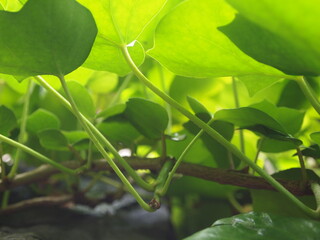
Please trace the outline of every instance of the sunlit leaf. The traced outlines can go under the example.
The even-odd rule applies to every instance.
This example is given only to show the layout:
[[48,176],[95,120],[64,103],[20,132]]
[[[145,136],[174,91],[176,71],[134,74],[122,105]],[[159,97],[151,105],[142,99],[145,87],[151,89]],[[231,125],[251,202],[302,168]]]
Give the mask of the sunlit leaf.
[[54,0],[29,0],[18,13],[0,11],[0,32],[2,33],[0,39],[0,72],[8,74],[28,76],[47,74],[56,75],[65,75],[79,67],[86,59],[91,49],[97,30],[92,16],[90,12],[82,6],[73,0],[58,1]]
[[88,8],[93,14],[98,27],[99,32],[91,53],[85,64],[85,66],[98,70],[114,72],[120,75],[124,75],[130,72],[130,69],[125,60],[119,48],[121,44],[127,44],[135,43],[128,49],[135,63],[139,66],[144,60],[144,50],[140,43],[136,41],[146,27],[164,6],[166,0],[155,0],[151,1],[147,0],[100,0],[96,1],[86,0],[80,0],[79,2]]
[[222,33],[217,28],[231,22],[235,15],[235,11],[226,3],[222,0],[192,0],[183,2],[167,15],[163,19],[159,24],[156,31],[155,43],[155,47],[148,52],[149,55],[157,60],[170,70],[179,75],[201,77],[216,76],[214,77],[229,76],[258,75],[283,75],[282,73],[268,66],[261,64],[249,57],[240,50]]

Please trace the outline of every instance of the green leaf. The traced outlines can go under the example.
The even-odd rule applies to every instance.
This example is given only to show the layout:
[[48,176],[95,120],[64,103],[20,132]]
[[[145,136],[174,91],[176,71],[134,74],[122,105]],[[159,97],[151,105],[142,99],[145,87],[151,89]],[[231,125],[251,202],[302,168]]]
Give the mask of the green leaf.
[[310,138],[316,143],[319,145],[320,145],[320,132],[315,132],[310,134]]
[[[236,166],[241,162],[231,154],[229,153],[227,149],[218,142],[209,136],[209,135],[205,133],[200,137],[203,143],[206,148],[210,153],[217,166],[221,168],[231,168],[231,165]],[[234,126],[228,122],[216,120],[209,125],[214,129],[226,139],[229,141],[232,139],[234,131]],[[190,121],[184,124],[184,126],[186,129],[194,135],[195,135],[201,130],[195,125]]]
[[190,106],[196,115],[197,114],[204,113],[210,115],[208,111],[204,105],[194,98],[190,96],[187,96],[187,100]]
[[91,53],[84,66],[98,70],[110,71],[121,75],[125,75],[131,71],[124,58],[119,48],[120,44],[130,44],[129,51],[135,63],[139,66],[144,60],[144,50],[140,43],[136,41],[146,27],[159,12],[163,7],[167,0],[155,0],[151,1],[147,0],[99,0],[95,1],[87,0],[80,0],[79,2],[88,8],[93,14],[99,30],[99,32]]
[[132,124],[132,125],[136,127],[138,131],[148,138],[153,139],[160,139],[166,128],[168,124],[169,118],[168,120],[168,115],[166,111],[163,107],[156,103],[140,98],[131,98],[127,103],[127,107],[124,113],[127,118]]
[[23,5],[27,0],[0,0],[0,8],[1,10],[12,11],[14,12],[20,10]]
[[124,112],[126,108],[126,104],[119,104],[115,105],[111,107],[106,109],[98,114],[97,115],[98,118],[104,118],[106,119],[113,116],[120,114]]
[[250,105],[250,107],[255,108],[262,111],[266,113],[280,123],[283,128],[284,128],[286,133],[292,134],[292,135],[297,133],[301,128],[303,121],[305,113],[301,111],[284,107],[277,107],[269,102],[265,100],[261,102],[256,104]]
[[260,91],[268,87],[281,80],[282,80],[282,78],[270,76],[256,75],[250,75],[246,76],[241,76],[237,78],[244,83],[247,89],[250,96],[253,96]]
[[111,91],[117,86],[118,82],[118,75],[114,74],[115,73],[103,72],[97,72],[91,77],[87,85],[88,87],[93,93],[98,94],[103,94],[107,93]]
[[92,99],[91,96],[86,88],[79,83],[74,81],[68,81],[67,84],[72,96],[73,97],[75,102],[81,113],[88,117],[94,117],[95,113],[95,107]]
[[70,72],[81,66],[89,54],[97,32],[96,26],[93,18],[90,12],[74,0],[56,1],[58,0],[29,0],[19,12],[15,13],[0,11],[0,30],[1,34],[0,41],[0,72],[8,74],[28,76],[41,75],[65,75]]
[[249,107],[241,107],[243,108],[233,109],[226,109],[218,111],[214,116],[215,119],[226,121],[231,123],[241,128],[245,128],[257,126],[264,126],[267,128],[272,129],[276,131],[283,132],[285,132],[285,130],[280,124],[280,123],[266,113],[262,111],[255,108]]
[[[320,148],[318,144],[314,144],[310,146],[305,148],[306,149],[301,150],[302,155],[304,156],[311,157],[315,159],[319,159],[320,157]],[[295,155],[297,155],[296,153]]]
[[45,130],[52,129],[59,129],[60,125],[60,121],[57,116],[50,112],[46,110],[42,109],[38,109],[29,116],[27,120],[27,130],[33,133],[38,133]]
[[258,213],[252,212],[250,213],[242,214],[216,221],[212,226],[192,235],[184,240],[228,240],[232,239],[243,240],[264,240],[268,239],[277,240],[282,240],[286,239],[295,240],[312,240],[317,239],[320,233],[320,223],[316,221],[308,220],[301,218],[291,218],[272,215],[265,213]]
[[137,130],[129,121],[122,116],[118,115],[110,118],[103,122],[97,125],[97,128],[110,140],[112,144],[117,145],[121,148],[126,147],[133,148],[136,143],[135,143],[138,138],[142,136],[141,135]]
[[236,18],[231,24],[221,29],[238,47],[250,56],[263,63],[273,66],[290,75],[320,75],[320,64],[319,60],[320,52],[320,48],[318,41],[320,34],[317,24],[320,20],[319,14],[320,10],[319,2],[315,0],[306,1],[302,0],[295,1],[293,5],[291,0],[277,1],[268,0],[260,1],[250,0],[246,1],[238,0],[228,0],[228,2],[238,10],[240,14]]
[[68,144],[67,138],[58,130],[54,129],[48,129],[50,130],[45,130],[38,133],[38,135],[40,142],[41,146],[42,146],[47,149],[54,150],[68,150],[67,146]]
[[[302,144],[300,140],[295,138],[291,136],[290,132],[288,132],[284,126],[285,126],[290,130],[296,130],[296,125],[292,128],[285,125],[280,125],[279,120],[283,123],[287,123],[287,120],[290,119],[292,111],[297,111],[292,109],[286,109],[289,115],[288,119],[280,111],[276,111],[269,103],[262,102],[261,104],[257,104],[250,107],[246,107],[235,109],[227,109],[218,111],[215,115],[215,118],[231,123],[241,128],[250,130],[254,132],[259,135],[267,137],[268,139],[264,139],[263,146],[262,150],[265,150],[265,145],[269,139],[289,142],[288,145],[286,142],[282,147],[286,148],[293,149]],[[282,115],[276,118],[278,119],[273,118],[275,112]],[[261,107],[264,111],[258,109],[256,108]],[[267,108],[270,106],[271,110]],[[301,126],[302,120],[299,126]],[[269,113],[272,115],[270,117]]]
[[170,70],[179,75],[199,77],[205,77],[212,76],[216,77],[227,76],[232,76],[255,75],[283,76],[282,73],[268,66],[262,64],[249,57],[240,50],[222,33],[216,28],[225,25],[231,22],[235,15],[235,11],[226,3],[222,0],[190,0],[182,3],[167,15],[163,19],[159,24],[156,31],[155,42],[155,47],[147,53],[165,66]]
[[62,133],[66,138],[69,144],[72,145],[73,145],[85,139],[88,139],[89,137],[87,133],[83,131],[63,131]]
[[17,125],[17,121],[15,116],[13,112],[8,108],[4,106],[0,106],[0,134],[2,134],[6,136],[8,136],[11,130],[13,130],[16,126]]

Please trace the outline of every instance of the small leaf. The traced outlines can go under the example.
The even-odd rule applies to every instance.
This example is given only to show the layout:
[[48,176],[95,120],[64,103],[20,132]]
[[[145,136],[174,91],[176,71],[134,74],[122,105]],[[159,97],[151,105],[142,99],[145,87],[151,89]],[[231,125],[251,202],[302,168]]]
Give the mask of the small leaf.
[[13,112],[8,108],[4,106],[0,106],[0,134],[2,134],[6,136],[8,136],[11,130],[13,130],[16,126],[17,125],[17,121],[15,116]]
[[283,79],[284,78],[270,76],[256,75],[250,75],[246,76],[243,76],[237,77],[239,80],[243,82],[247,89],[250,96],[253,96],[260,91],[266,88]]
[[[318,144],[314,144],[309,147],[305,148],[306,149],[301,150],[302,155],[304,156],[311,157],[315,159],[319,159],[320,157],[320,148]],[[298,154],[293,154],[296,155]]]
[[54,129],[48,129],[50,130],[45,130],[38,133],[38,135],[40,142],[41,146],[42,146],[47,149],[54,150],[68,150],[67,146],[68,144],[67,138],[58,130]]
[[210,115],[208,111],[204,105],[194,98],[190,96],[187,96],[187,100],[191,108],[194,112],[195,114],[204,113]]
[[68,81],[67,84],[72,96],[73,97],[75,102],[81,113],[88,117],[94,117],[95,113],[95,109],[93,101],[87,89],[79,83],[74,81]]
[[133,127],[131,123],[125,118],[122,115],[118,115],[110,118],[103,122],[97,125],[97,127],[114,145],[118,145],[120,149],[121,148],[126,147],[132,148],[136,144],[135,142],[141,135],[135,127]]
[[60,121],[57,116],[56,116],[52,113],[46,110],[42,109],[38,109],[29,116],[27,120],[27,130],[33,133],[38,133],[45,130],[52,129],[59,129],[60,125]]
[[212,226],[194,234],[191,236],[184,239],[187,240],[228,240],[232,239],[243,240],[264,240],[268,239],[277,240],[282,240],[286,239],[295,240],[302,240],[300,239],[310,240],[317,239],[320,233],[320,222],[309,220],[302,218],[293,218],[270,215],[266,213],[258,213],[252,212],[233,216],[233,217],[221,219],[215,222]]
[[87,133],[83,131],[74,131],[66,132],[68,131],[63,131],[62,133],[66,138],[67,139],[69,144],[72,145],[73,145],[85,139],[88,139],[89,137]]
[[89,54],[97,32],[97,29],[93,18],[90,12],[74,0],[66,0],[62,1],[52,0],[29,0],[19,12],[15,13],[0,11],[0,30],[1,34],[0,41],[0,72],[8,74],[28,76],[41,75],[65,75],[82,65]]
[[284,128],[273,118],[264,112],[260,110],[250,107],[241,107],[243,108],[233,109],[226,109],[218,111],[214,116],[215,119],[217,119],[229,122],[241,128],[245,128],[257,126],[264,126],[270,129],[272,129],[281,132],[285,132]]
[[273,118],[279,122],[283,128],[284,128],[286,133],[292,134],[292,135],[297,133],[301,128],[303,121],[305,113],[301,111],[289,108],[283,107],[277,107],[269,102],[265,100],[261,102],[256,104],[250,105],[250,107],[258,109],[266,113]]
[[132,125],[136,127],[138,131],[148,138],[153,139],[160,139],[162,135],[167,127],[168,123],[168,115],[166,111],[163,107],[156,103],[140,98],[131,98],[127,103],[127,107],[124,114],[127,118],[132,124]]
[[316,143],[319,145],[320,145],[320,132],[315,132],[310,134],[310,138]]
[[98,118],[102,118],[106,119],[113,116],[120,114],[124,112],[126,108],[126,104],[118,104],[116,105],[111,107],[106,109],[106,110],[103,111],[98,114],[97,115]]
[[93,93],[98,94],[103,94],[107,93],[111,91],[117,86],[118,82],[118,75],[114,74],[115,73],[103,72],[97,72],[91,77],[87,85],[88,87]]

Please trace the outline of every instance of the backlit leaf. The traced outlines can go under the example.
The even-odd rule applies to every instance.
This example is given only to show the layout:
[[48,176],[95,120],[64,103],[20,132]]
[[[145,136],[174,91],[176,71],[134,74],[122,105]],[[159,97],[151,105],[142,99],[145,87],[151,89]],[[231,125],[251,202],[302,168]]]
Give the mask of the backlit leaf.
[[95,1],[87,0],[79,0],[79,2],[88,8],[93,14],[98,27],[99,32],[91,53],[85,64],[85,66],[98,70],[110,71],[123,76],[131,71],[125,60],[119,48],[120,44],[130,44],[129,51],[131,56],[136,64],[139,65],[144,61],[144,51],[142,45],[137,41],[136,41],[146,27],[159,12],[163,7],[167,0],[155,0],[151,1],[147,0],[99,0]]
[[283,76],[282,73],[268,66],[262,64],[249,57],[240,50],[222,33],[217,28],[231,22],[235,15],[235,11],[226,3],[222,0],[190,0],[182,3],[167,15],[163,19],[159,24],[156,31],[155,42],[155,47],[147,53],[176,74],[187,76],[202,77],[215,76],[213,77],[230,76],[257,75],[270,75]]

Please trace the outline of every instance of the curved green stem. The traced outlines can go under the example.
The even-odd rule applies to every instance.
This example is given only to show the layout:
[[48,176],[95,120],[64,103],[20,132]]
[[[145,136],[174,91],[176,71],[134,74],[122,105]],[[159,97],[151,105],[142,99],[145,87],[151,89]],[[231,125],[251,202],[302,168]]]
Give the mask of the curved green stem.
[[58,76],[64,90],[73,110],[74,115],[75,115],[81,124],[84,129],[88,134],[91,140],[98,150],[106,160],[111,167],[133,196],[137,201],[142,208],[148,211],[154,211],[154,209],[149,206],[141,197],[121,171],[118,167],[105,150],[104,148],[96,136],[90,128],[80,112],[79,111],[77,106],[70,92],[66,82],[63,75],[59,76]]
[[[191,141],[184,150],[181,154],[170,172],[162,189],[160,195],[162,196],[166,194],[174,176],[174,175],[179,167],[184,158],[189,151],[196,142],[202,135],[204,132],[204,130],[202,128],[198,133]],[[214,120],[212,119],[207,123],[209,124]]]
[[152,84],[143,74],[135,64],[132,59],[129,53],[126,45],[122,45],[121,48],[123,54],[128,64],[139,79],[150,89],[157,95],[167,102],[185,116],[191,121],[206,132],[209,135],[225,147],[232,153],[237,157],[247,164],[253,169],[271,185],[277,190],[283,194],[289,199],[297,206],[303,211],[310,216],[314,218],[319,218],[320,214],[313,210],[308,207],[298,199],[290,192],[285,188],[277,181],[241,152],[237,147],[232,144],[211,127],[196,116],[194,115],[176,101]]
[[317,206],[317,210],[319,213],[320,209],[320,187],[319,183],[315,182],[314,182],[312,183],[311,184],[311,188],[314,194]]
[[[134,180],[138,185],[148,191],[153,191],[153,188],[154,189],[152,185],[144,181],[130,165],[122,158],[118,152],[113,146],[101,133],[87,118],[80,113],[81,118],[84,120],[94,135],[97,136],[98,140],[107,147],[107,148],[113,155],[126,171]],[[62,104],[73,113],[75,114],[73,109],[70,103],[60,94],[53,88],[40,76],[36,76],[35,78],[39,83],[39,84],[56,97],[60,102]]]
[[301,170],[302,178],[301,185],[303,186],[300,186],[304,189],[306,188],[308,179],[307,173],[303,157],[302,153],[299,147],[296,148],[298,157]]
[[[240,106],[239,96],[238,91],[237,84],[235,78],[232,78],[232,85],[234,97],[235,103],[236,108],[239,108]],[[244,134],[243,129],[240,129],[239,132],[240,147],[241,151],[245,154],[245,145]]]
[[115,105],[119,99],[121,94],[123,91],[128,85],[132,78],[133,74],[128,74],[125,78],[123,82],[117,91],[115,95],[112,99],[108,105],[108,107],[111,107]]
[[312,89],[309,84],[306,80],[304,76],[300,76],[296,78],[295,79],[305,96],[309,101],[313,107],[318,113],[320,116],[320,103],[316,95]]
[[[23,144],[25,142],[26,130],[27,119],[29,111],[30,99],[34,86],[33,82],[30,80],[29,79],[28,90],[24,99],[24,103],[22,115],[21,119],[20,132],[18,138],[18,142]],[[11,179],[16,175],[20,160],[21,156],[21,152],[22,153],[20,148],[18,148],[16,152],[13,165],[8,175],[8,178]]]
[[76,171],[75,171],[64,166],[50,159],[45,156],[26,146],[18,142],[4,136],[5,135],[0,134],[0,141],[4,142],[18,149],[20,149],[25,152],[31,155],[45,163],[49,164],[55,167],[63,172],[70,174],[76,174]]

